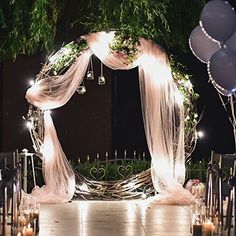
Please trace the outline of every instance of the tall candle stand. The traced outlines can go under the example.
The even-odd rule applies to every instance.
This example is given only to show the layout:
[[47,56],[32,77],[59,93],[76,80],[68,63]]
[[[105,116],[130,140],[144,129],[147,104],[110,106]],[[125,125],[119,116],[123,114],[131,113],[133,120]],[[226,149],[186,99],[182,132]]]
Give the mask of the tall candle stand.
[[209,226],[209,222],[214,224],[214,230],[216,233],[220,233],[223,223],[223,211],[222,190],[222,178],[221,163],[221,159],[219,163],[213,162],[213,160],[211,160],[211,161],[208,165],[207,174],[206,193],[205,197],[206,207],[206,215],[208,219],[208,221],[206,227]]
[[[205,200],[207,209],[207,217],[214,223],[215,229],[215,233],[219,235],[223,234],[228,236],[233,235],[236,235],[236,206],[235,202],[236,192],[235,188],[236,184],[236,158],[233,159],[233,167],[231,171],[230,175],[223,175],[222,166],[222,161],[223,155],[220,155],[219,162],[213,162],[213,158],[211,158],[211,162],[208,165],[207,173],[206,190]],[[226,218],[224,215],[223,198],[223,194],[222,187],[223,179],[229,179],[228,184],[230,188],[227,205],[226,210]],[[233,234],[232,233],[233,230]]]
[[235,200],[236,196],[236,158],[234,161],[234,167],[233,172],[230,177],[229,180],[229,184],[231,187],[230,193],[227,206],[226,219],[225,229],[227,233],[227,236],[229,236],[231,235],[231,231],[233,231],[234,235],[236,235],[236,199]]

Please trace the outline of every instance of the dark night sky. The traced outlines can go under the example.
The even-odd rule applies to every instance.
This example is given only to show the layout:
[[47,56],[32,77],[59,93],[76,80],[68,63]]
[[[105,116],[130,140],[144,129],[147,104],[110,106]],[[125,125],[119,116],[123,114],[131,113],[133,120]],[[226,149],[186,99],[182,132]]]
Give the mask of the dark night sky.
[[[209,78],[207,72],[206,64],[201,62],[190,53],[187,57],[185,54],[185,63],[189,68],[189,74],[192,75],[191,80],[194,86],[194,89],[200,96],[197,102],[198,114],[202,114],[202,117],[196,129],[204,131],[205,135],[202,139],[199,139],[198,144],[193,156],[197,157],[201,154],[205,156],[208,155],[209,157],[210,150],[221,153],[231,153],[235,152],[234,143],[233,133],[233,129],[229,119],[230,110],[228,110],[229,113],[226,112],[222,104],[218,94],[213,85],[209,82]],[[225,96],[224,98],[225,102],[227,100]]]

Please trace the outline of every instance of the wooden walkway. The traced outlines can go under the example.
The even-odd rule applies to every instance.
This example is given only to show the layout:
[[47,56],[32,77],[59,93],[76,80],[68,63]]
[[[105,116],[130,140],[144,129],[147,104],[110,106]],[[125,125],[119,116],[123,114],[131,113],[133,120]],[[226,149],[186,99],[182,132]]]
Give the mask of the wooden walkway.
[[181,236],[190,235],[190,218],[189,207],[182,206],[168,205],[147,204],[145,200],[134,200],[130,201],[72,201],[71,203],[50,205],[45,204],[41,204],[40,221],[40,229],[39,236],[123,236]]

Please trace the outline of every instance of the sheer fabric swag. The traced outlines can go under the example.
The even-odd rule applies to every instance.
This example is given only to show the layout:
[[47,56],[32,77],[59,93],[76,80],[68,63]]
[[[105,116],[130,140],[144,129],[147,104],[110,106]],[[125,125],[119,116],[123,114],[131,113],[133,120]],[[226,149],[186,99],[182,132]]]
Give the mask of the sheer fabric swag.
[[[114,32],[99,32],[89,34],[82,37],[87,41],[90,49],[84,51],[70,67],[65,74],[56,76],[46,77],[38,81],[27,91],[26,96],[27,101],[42,110],[53,109],[62,106],[70,99],[83,79],[88,66],[90,56],[94,54],[108,67],[115,70],[128,70],[138,66],[143,119],[147,141],[152,160],[151,161],[151,167],[152,179],[155,189],[159,194],[153,199],[161,202],[164,201],[168,203],[187,204],[191,202],[192,198],[189,192],[182,187],[185,177],[184,133],[184,115],[183,98],[177,88],[171,74],[171,70],[166,53],[161,47],[152,41],[140,38],[139,42],[137,59],[131,64],[128,63],[126,58],[122,58],[111,52],[109,45],[114,36]],[[35,188],[32,193],[37,196],[39,202],[66,202],[72,198],[75,186],[74,175],[73,171],[68,162],[58,140],[53,122],[49,114],[45,112],[45,136],[42,151],[44,166],[44,176],[46,185],[42,188]],[[45,195],[50,193],[49,198]]]

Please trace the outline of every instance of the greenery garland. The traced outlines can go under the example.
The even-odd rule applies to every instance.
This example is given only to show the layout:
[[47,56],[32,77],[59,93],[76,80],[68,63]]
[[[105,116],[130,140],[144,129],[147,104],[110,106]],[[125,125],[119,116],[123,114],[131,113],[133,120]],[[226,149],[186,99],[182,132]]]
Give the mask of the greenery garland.
[[[108,168],[110,167],[113,174],[112,176],[115,176],[114,165],[97,167],[93,168],[88,162],[88,165],[84,165],[85,170],[84,174],[80,166],[79,172],[76,173],[76,189],[74,197],[76,198],[95,199],[127,199],[144,197],[144,192],[146,199],[146,194],[151,195],[155,192],[152,182],[151,174],[151,170],[147,164],[148,169],[140,171],[141,172],[130,176],[124,176],[125,179],[120,180],[114,179],[109,182],[105,173],[109,174]],[[176,63],[172,56],[170,63],[174,79],[179,90],[184,95],[185,119],[185,146],[186,158],[189,157],[195,146],[196,140],[195,130],[197,119],[195,108],[195,102],[198,96],[194,92],[187,74],[183,73],[184,68],[180,63]],[[65,71],[88,46],[85,40],[78,40],[70,43],[61,48],[58,52],[51,56],[50,56],[48,60],[37,77],[37,79],[42,79],[46,76],[48,79],[52,75],[59,74],[63,74]],[[138,51],[138,38],[130,35],[126,36],[120,33],[116,33],[114,38],[110,45],[110,53],[120,53],[126,58],[128,58],[128,62],[131,63],[136,59]],[[30,106],[28,114],[26,119],[33,125],[29,129],[36,153],[41,156],[41,147],[43,140],[44,134],[43,113],[40,109]],[[92,169],[99,172],[101,168],[105,171],[101,178],[107,178],[102,181],[98,181],[88,178],[88,170],[91,176]]]
[[170,64],[172,71],[172,75],[178,88],[178,89],[183,96],[184,100],[184,123],[185,145],[185,153],[186,159],[190,156],[193,151],[194,151],[197,139],[196,127],[199,121],[199,117],[198,117],[196,104],[199,96],[197,93],[195,93],[192,85],[190,79],[190,75],[186,73],[186,68],[180,63],[178,63],[174,56],[170,56]]
[[[170,64],[172,71],[172,75],[179,90],[183,96],[184,100],[184,104],[185,112],[184,117],[185,131],[184,129],[185,137],[185,147],[186,159],[190,156],[193,151],[195,147],[197,137],[196,134],[196,126],[198,122],[198,116],[196,110],[196,101],[199,95],[194,92],[193,87],[183,65],[177,62],[175,58],[172,55],[170,58]],[[48,60],[42,68],[39,74],[37,75],[36,80],[40,80],[46,77],[49,78],[54,75],[59,75],[63,74],[83,51],[89,47],[84,39],[79,39],[76,41],[74,41],[64,46],[57,52],[49,57]],[[122,57],[128,59],[128,63],[132,63],[137,57],[138,53],[138,46],[139,44],[137,36],[133,37],[130,35],[126,36],[122,33],[116,31],[113,41],[109,45],[110,49],[110,53],[118,53],[122,54]],[[39,137],[44,137],[41,133],[40,135],[35,136],[35,140]],[[36,130],[42,130],[37,128],[37,122],[35,122],[36,126]],[[39,114],[38,112],[34,113],[30,112],[30,114]],[[41,143],[43,140],[35,141],[36,142]],[[27,119],[31,120],[30,115]],[[36,121],[39,120],[36,115]],[[37,131],[35,132],[37,135]]]
[[109,44],[110,50],[111,53],[115,53],[121,56],[122,57],[127,59],[128,64],[130,64],[134,62],[138,55],[138,46],[139,44],[138,37],[133,36],[129,35],[125,35],[124,32],[115,32],[114,38],[112,42]]
[[50,61],[49,64],[51,67],[50,69],[51,71],[54,75],[61,74],[65,68],[69,68],[67,67],[72,64],[75,60],[81,53],[81,52],[87,48],[89,47],[84,39],[79,39],[79,40],[71,42],[72,43],[67,44],[63,47],[57,52],[53,55],[52,54],[49,58]]

